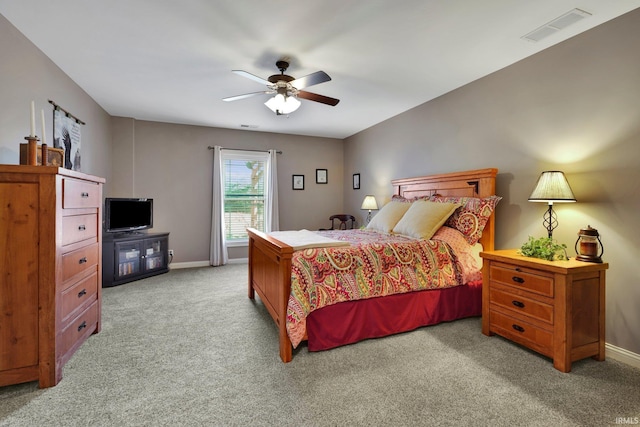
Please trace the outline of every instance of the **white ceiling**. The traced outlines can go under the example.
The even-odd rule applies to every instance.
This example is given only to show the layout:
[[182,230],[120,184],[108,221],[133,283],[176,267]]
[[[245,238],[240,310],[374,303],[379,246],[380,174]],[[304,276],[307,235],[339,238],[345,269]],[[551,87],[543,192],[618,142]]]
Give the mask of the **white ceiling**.
[[[0,0],[0,12],[112,116],[132,117],[136,119],[237,129],[246,124],[259,131],[344,138],[529,56],[640,6],[640,0],[302,0],[296,1],[274,0]],[[341,99],[335,108],[302,99],[302,106],[289,116],[277,116],[264,106],[268,94],[226,103],[221,98],[263,90],[263,85],[230,72],[237,68],[264,78],[277,73],[275,61],[287,56],[292,64],[286,73],[298,78],[322,69],[332,77],[332,81],[309,87],[308,91]],[[523,41],[524,35],[577,7],[593,15],[539,42]]]

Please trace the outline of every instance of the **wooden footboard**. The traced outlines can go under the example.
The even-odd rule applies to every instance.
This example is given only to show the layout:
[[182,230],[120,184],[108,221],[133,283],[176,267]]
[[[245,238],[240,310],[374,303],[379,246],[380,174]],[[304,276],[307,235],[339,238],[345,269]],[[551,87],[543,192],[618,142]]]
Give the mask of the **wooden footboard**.
[[247,229],[249,237],[249,264],[248,297],[254,300],[256,292],[274,320],[279,330],[279,350],[282,361],[286,363],[292,360],[292,345],[286,330],[286,317],[288,300],[291,289],[291,260],[293,252],[292,247],[257,230],[249,228]]

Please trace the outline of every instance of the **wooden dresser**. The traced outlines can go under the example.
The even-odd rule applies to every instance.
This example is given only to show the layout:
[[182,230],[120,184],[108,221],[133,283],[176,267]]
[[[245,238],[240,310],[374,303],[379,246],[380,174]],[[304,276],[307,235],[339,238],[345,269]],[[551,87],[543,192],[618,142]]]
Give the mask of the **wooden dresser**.
[[484,258],[483,267],[482,332],[486,335],[498,334],[553,359],[554,367],[563,372],[570,372],[572,362],[588,357],[601,361],[605,359],[605,271],[608,267],[608,263],[588,263],[572,259],[565,261],[550,261],[518,255],[516,250],[481,251],[480,256]]
[[61,380],[63,366],[90,335],[100,331],[101,308],[102,186],[104,179],[52,166],[0,165],[0,386],[38,380],[40,388],[54,386]]

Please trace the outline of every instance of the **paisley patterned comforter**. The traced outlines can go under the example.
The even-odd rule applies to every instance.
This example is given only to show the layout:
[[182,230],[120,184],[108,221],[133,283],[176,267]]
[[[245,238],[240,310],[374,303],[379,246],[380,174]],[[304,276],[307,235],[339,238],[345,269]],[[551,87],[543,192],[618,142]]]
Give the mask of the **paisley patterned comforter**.
[[396,235],[387,235],[369,230],[351,230],[347,231],[324,231],[319,233],[330,238],[352,242],[351,247],[311,248],[294,252],[292,260],[292,275],[291,292],[288,303],[286,325],[288,333],[294,348],[303,340],[306,332],[306,317],[314,310],[344,301],[363,299],[419,290],[452,287],[463,283],[462,266],[448,244],[440,240],[418,240]]

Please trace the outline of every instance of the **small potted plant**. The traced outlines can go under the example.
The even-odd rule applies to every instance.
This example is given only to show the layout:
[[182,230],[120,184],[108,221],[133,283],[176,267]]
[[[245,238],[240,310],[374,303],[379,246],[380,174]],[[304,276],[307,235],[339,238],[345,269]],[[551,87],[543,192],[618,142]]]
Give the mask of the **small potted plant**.
[[524,256],[543,259],[551,261],[560,260],[567,260],[566,248],[566,244],[558,244],[552,237],[546,237],[536,238],[529,236],[528,241],[522,245],[518,253]]

